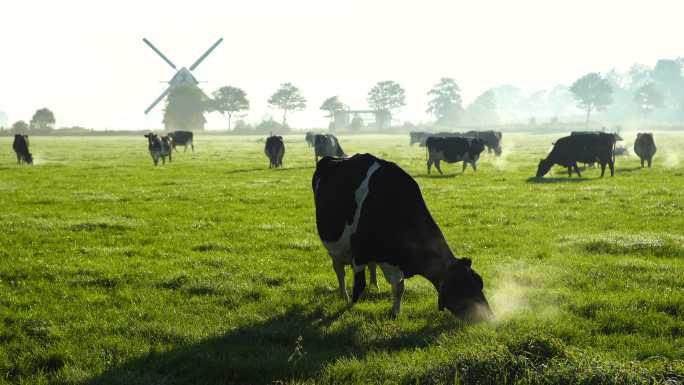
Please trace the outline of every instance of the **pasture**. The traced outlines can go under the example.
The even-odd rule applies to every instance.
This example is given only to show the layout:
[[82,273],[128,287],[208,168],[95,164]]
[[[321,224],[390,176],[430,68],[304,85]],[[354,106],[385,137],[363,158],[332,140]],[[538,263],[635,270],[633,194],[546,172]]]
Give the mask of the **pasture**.
[[339,297],[330,260],[317,236],[311,187],[314,159],[302,135],[285,136],[284,168],[271,171],[259,137],[196,136],[194,153],[175,152],[171,165],[153,167],[144,137],[70,138],[31,137],[35,166],[16,166],[10,138],[0,138],[0,383],[164,384],[379,383],[603,384],[682,383],[684,379],[684,167],[677,160],[684,136],[655,134],[659,150],[652,169],[640,169],[638,157],[617,157],[615,177],[598,178],[599,169],[587,169],[581,178],[568,178],[565,170],[556,166],[543,181],[533,180],[538,160],[547,153],[554,136],[504,134],[504,157],[483,154],[475,174],[470,167],[463,175],[460,165],[442,165],[446,176],[426,175],[424,148],[408,147],[408,136],[340,136],[340,142],[346,153],[369,152],[399,164],[418,181],[429,208],[455,254],[471,256],[497,318],[492,323],[468,325],[437,309],[437,293],[424,278],[407,279],[402,314],[392,319],[390,286],[379,276],[380,290],[370,290],[359,303],[350,308]]

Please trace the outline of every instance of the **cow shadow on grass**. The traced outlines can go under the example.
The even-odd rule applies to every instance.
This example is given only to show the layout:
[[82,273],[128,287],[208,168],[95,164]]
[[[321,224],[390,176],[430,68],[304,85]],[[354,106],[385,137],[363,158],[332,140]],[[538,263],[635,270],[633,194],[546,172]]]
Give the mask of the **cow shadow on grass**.
[[[398,333],[394,336],[368,340],[362,330],[363,323],[385,321],[364,319],[363,314],[359,313],[339,324],[334,324],[349,311],[350,307],[342,304],[329,315],[322,306],[296,305],[289,308],[283,313],[266,320],[238,327],[224,334],[206,339],[196,343],[180,344],[169,350],[153,350],[140,357],[107,369],[99,375],[83,382],[90,385],[103,384],[209,384],[226,383],[267,384],[281,381],[314,379],[326,366],[341,358],[362,358],[371,352],[392,351],[425,346],[435,340],[440,334],[463,327],[461,323],[436,320],[421,329]],[[387,319],[387,323],[394,323],[392,319]]]
[[526,183],[541,184],[566,183],[577,183],[586,182],[597,179],[601,179],[600,177],[596,178],[578,177],[575,176],[571,177],[566,176],[564,177],[531,177],[526,179]]
[[463,173],[449,173],[441,174],[435,173],[437,174],[419,174],[414,176],[414,178],[423,179],[448,179],[463,175]]

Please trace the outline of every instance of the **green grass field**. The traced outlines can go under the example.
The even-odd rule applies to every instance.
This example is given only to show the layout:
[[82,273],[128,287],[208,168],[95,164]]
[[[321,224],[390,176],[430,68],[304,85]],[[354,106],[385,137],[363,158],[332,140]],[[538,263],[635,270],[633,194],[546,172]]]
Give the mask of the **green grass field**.
[[384,280],[351,308],[340,299],[331,262],[317,236],[310,183],[315,162],[301,135],[287,136],[284,169],[270,170],[258,137],[197,136],[195,153],[175,153],[172,165],[153,167],[143,136],[104,138],[30,138],[35,166],[16,166],[10,137],[0,141],[0,383],[169,384],[261,384],[282,383],[429,384],[433,383],[506,384],[632,384],[684,382],[684,170],[678,163],[678,149],[684,148],[684,135],[655,135],[660,151],[653,169],[640,169],[636,157],[618,157],[616,177],[599,179],[599,169],[586,169],[583,179],[571,178],[558,166],[541,183],[532,179],[539,158],[549,150],[553,136],[505,135],[503,159],[484,154],[477,173],[460,171],[461,165],[445,165],[446,176],[426,176],[424,148],[408,147],[408,136],[356,136],[339,138],[347,153],[366,152],[396,162],[417,179],[429,208],[457,256],[469,255],[485,283],[485,292],[497,316],[492,323],[467,325],[438,310],[435,290],[419,276],[407,281],[402,315],[392,320],[390,287]]

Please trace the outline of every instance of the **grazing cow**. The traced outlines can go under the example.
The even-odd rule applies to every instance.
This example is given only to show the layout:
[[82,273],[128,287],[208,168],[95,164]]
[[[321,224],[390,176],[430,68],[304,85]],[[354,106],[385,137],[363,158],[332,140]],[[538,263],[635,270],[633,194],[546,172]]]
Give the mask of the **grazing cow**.
[[657,150],[652,133],[638,133],[634,145],[634,152],[639,156],[641,163],[641,167],[644,168],[644,162],[646,161],[649,168],[651,168],[652,163],[652,159]]
[[172,144],[173,140],[168,136],[163,136],[159,137],[158,134],[151,133],[144,135],[148,140],[148,148],[151,156],[156,167],[160,158],[162,159],[162,163],[165,164],[166,159],[167,155],[170,163],[172,160]]
[[427,132],[411,132],[409,133],[410,137],[410,145],[411,147],[414,143],[418,143],[420,147],[424,147],[425,146],[425,142],[426,140],[431,134]]
[[473,320],[479,320],[491,317],[491,311],[482,290],[484,281],[471,267],[471,260],[467,258],[456,258],[427,208],[417,183],[396,164],[379,159],[369,154],[358,154],[349,158],[341,159],[326,157],[319,161],[312,179],[318,234],[332,259],[334,268],[340,284],[340,290],[344,292],[344,263],[351,263],[354,273],[352,302],[357,302],[366,287],[365,266],[371,263],[378,263],[386,279],[391,284],[394,300],[391,314],[397,316],[400,312],[405,279],[419,274],[428,279],[438,292],[438,306],[440,310],[446,308],[458,317]]
[[314,146],[314,138],[315,134],[313,132],[309,131],[305,133],[305,140],[309,148],[313,146]]
[[18,164],[25,163],[31,165],[33,164],[33,159],[32,155],[29,151],[29,144],[28,135],[15,134],[13,144],[13,148],[16,154]]
[[168,135],[172,140],[172,145],[173,149],[177,151],[176,147],[177,145],[184,146],[184,152],[186,152],[189,145],[191,148],[192,152],[194,152],[193,136],[194,136],[193,132],[189,131],[175,131],[168,134]]
[[502,154],[501,141],[502,137],[502,133],[497,131],[490,130],[486,131],[469,131],[464,134],[464,136],[469,137],[477,138],[483,141],[488,153],[494,152],[496,156],[500,156]]
[[581,177],[577,162],[588,164],[598,162],[601,166],[601,177],[604,176],[606,164],[609,166],[612,177],[614,174],[614,150],[616,137],[612,134],[602,133],[590,133],[586,134],[578,134],[564,137],[556,141],[553,148],[546,159],[541,159],[538,166],[536,177],[540,178],[547,174],[551,167],[556,164],[567,167],[569,176],[572,177],[572,170],[574,169],[578,176]]
[[315,161],[318,162],[320,156],[321,157],[329,156],[333,157],[342,157],[346,156],[340,145],[338,139],[334,135],[330,134],[314,134],[314,141]]
[[470,163],[475,172],[477,168],[476,163],[485,147],[483,141],[479,139],[453,136],[451,137],[444,137],[430,136],[426,141],[428,156],[427,165],[428,175],[430,173],[433,162],[440,174],[443,174],[439,162],[443,160],[448,163],[453,163],[463,161],[463,172]]
[[265,153],[269,160],[269,168],[275,168],[282,167],[282,162],[285,151],[285,147],[282,136],[271,136],[266,139],[265,148]]

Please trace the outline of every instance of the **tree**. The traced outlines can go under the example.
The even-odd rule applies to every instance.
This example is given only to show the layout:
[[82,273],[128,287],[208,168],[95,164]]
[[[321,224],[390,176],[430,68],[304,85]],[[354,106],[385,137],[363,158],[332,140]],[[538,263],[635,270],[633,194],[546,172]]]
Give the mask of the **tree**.
[[462,105],[462,100],[460,94],[460,89],[454,79],[450,78],[441,78],[439,82],[426,94],[431,97],[426,112],[431,114],[435,117],[438,124],[446,125],[457,123],[463,110]]
[[287,115],[289,111],[295,111],[304,109],[306,106],[306,99],[301,94],[300,90],[295,86],[290,83],[283,83],[277,91],[269,98],[268,102],[272,107],[283,110],[283,118],[282,125],[287,127]]
[[53,112],[47,108],[41,108],[36,111],[33,116],[31,120],[29,125],[32,130],[49,130],[54,128],[55,122],[55,118]]
[[647,115],[656,108],[660,108],[664,107],[664,95],[653,82],[644,85],[635,91],[634,100],[643,116]]
[[333,96],[326,99],[321,106],[320,109],[329,113],[326,117],[332,120],[334,116],[335,111],[346,109],[346,105],[341,102],[337,96]]
[[586,126],[588,127],[591,111],[601,111],[612,103],[612,94],[613,90],[608,81],[598,73],[589,73],[576,80],[571,87],[570,90],[575,97],[578,107],[586,111]]
[[231,128],[231,119],[234,113],[245,110],[248,110],[250,106],[249,100],[247,98],[245,91],[239,88],[230,86],[224,86],[213,92],[213,99],[211,103],[211,111],[217,111],[224,115],[227,115],[228,127],[229,131]]
[[405,91],[399,84],[393,81],[380,81],[369,91],[367,100],[371,108],[376,111],[376,115],[378,118],[378,123],[381,128],[391,124],[391,119],[392,111],[401,107],[405,106]]
[[497,108],[495,95],[494,91],[491,89],[486,91],[476,98],[466,109],[466,116],[468,121],[473,124],[499,124],[499,117],[496,110]]
[[12,125],[12,131],[16,133],[24,133],[29,129],[29,125],[24,121],[23,120],[19,120]]
[[167,130],[183,130],[204,129],[204,125],[206,121],[204,114],[211,106],[205,94],[194,84],[183,84],[171,89],[166,100],[166,106],[164,111],[163,122]]
[[547,98],[549,107],[554,115],[554,117],[558,118],[564,114],[569,107],[574,107],[574,100],[572,95],[568,87],[563,85],[558,85],[551,90]]

